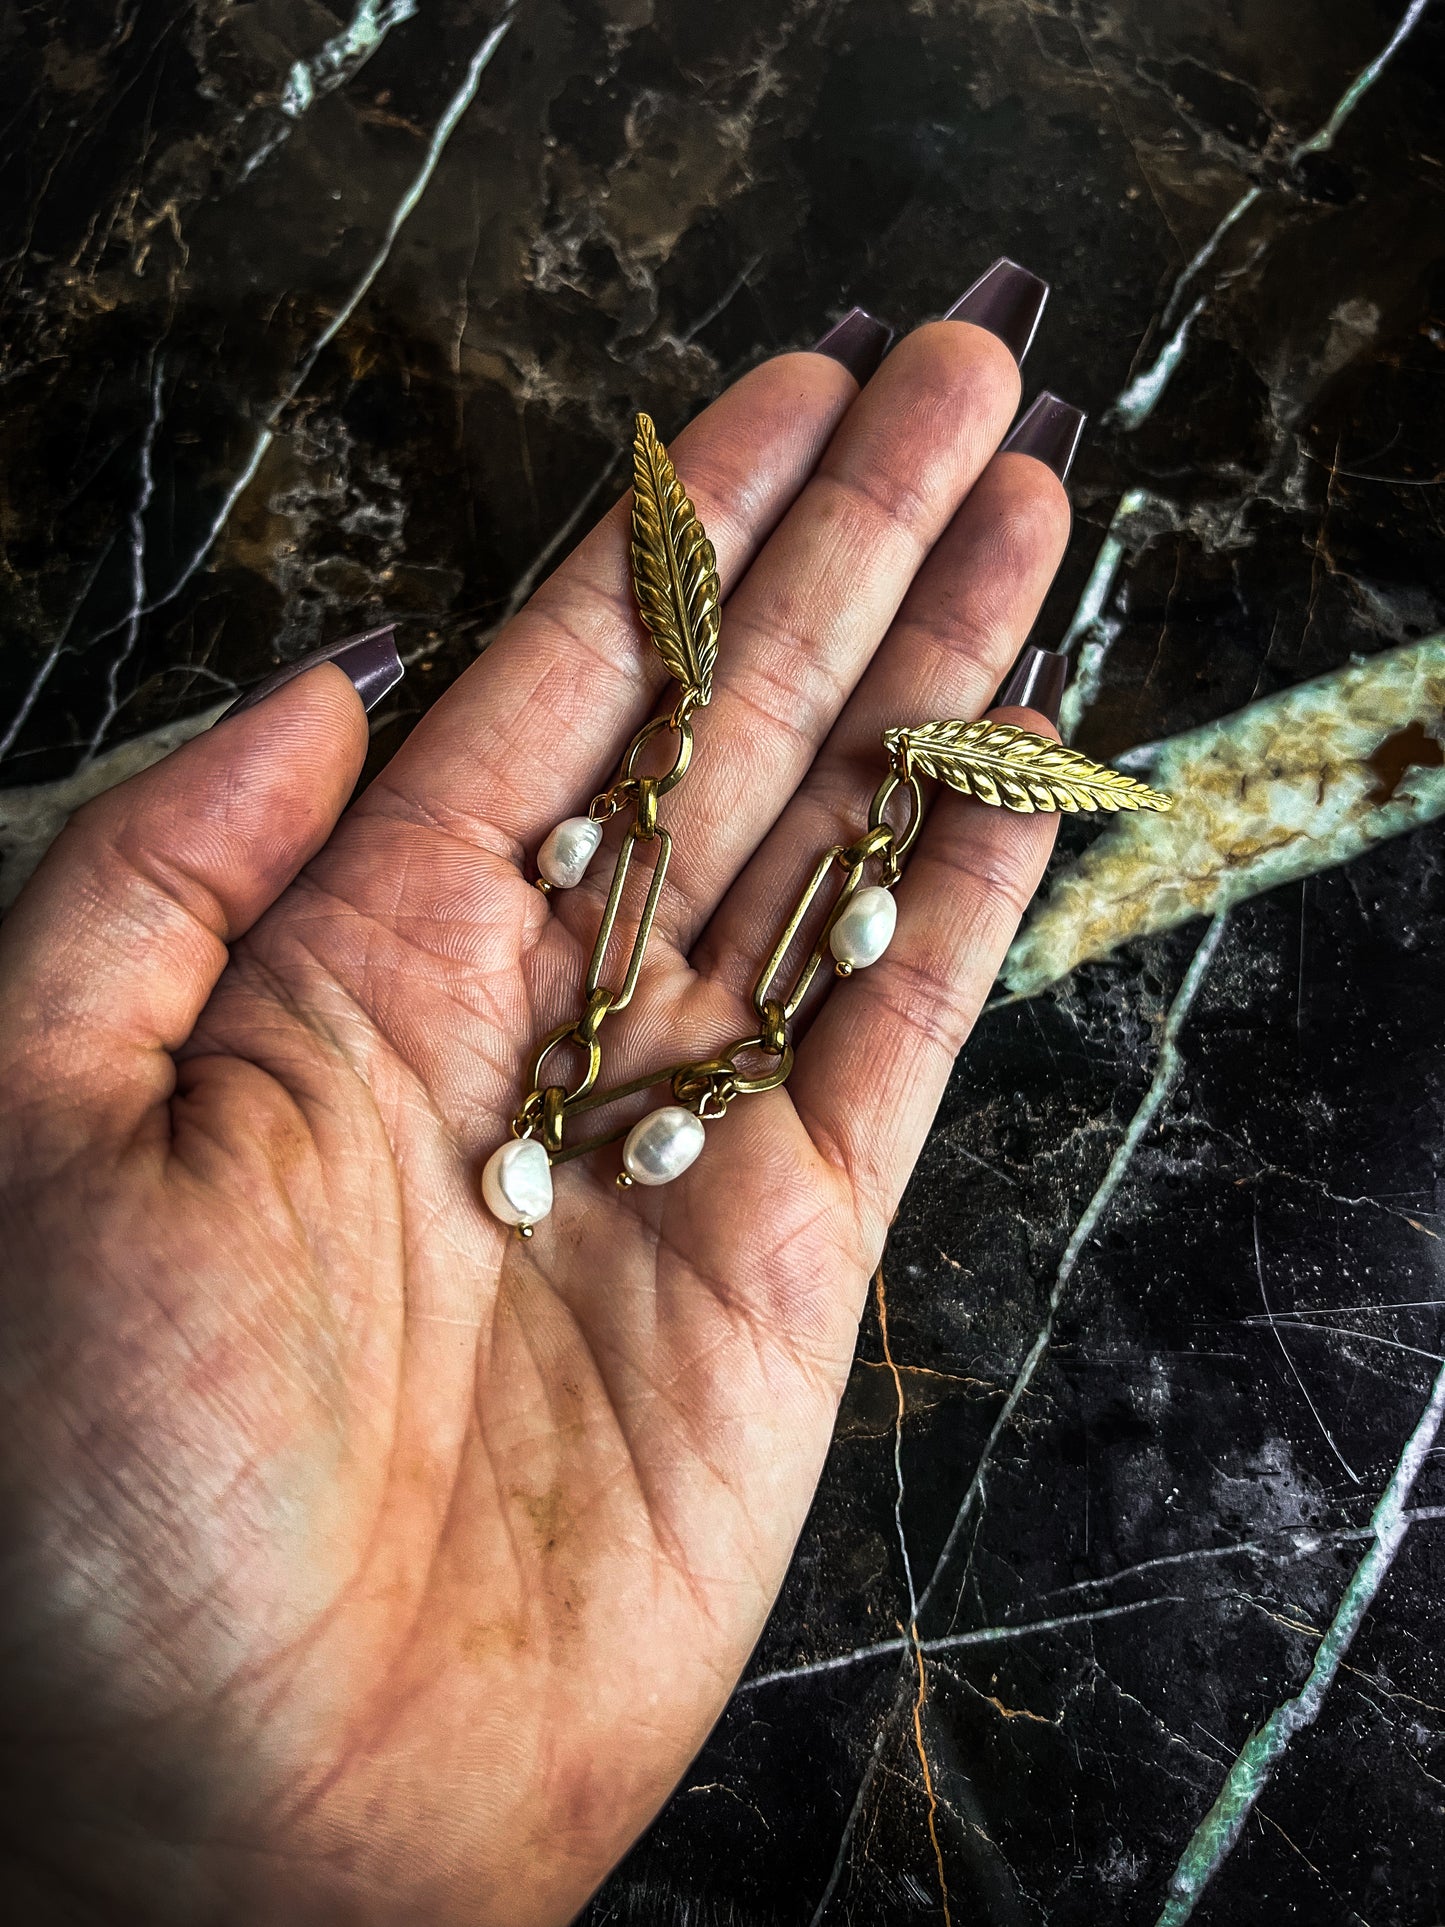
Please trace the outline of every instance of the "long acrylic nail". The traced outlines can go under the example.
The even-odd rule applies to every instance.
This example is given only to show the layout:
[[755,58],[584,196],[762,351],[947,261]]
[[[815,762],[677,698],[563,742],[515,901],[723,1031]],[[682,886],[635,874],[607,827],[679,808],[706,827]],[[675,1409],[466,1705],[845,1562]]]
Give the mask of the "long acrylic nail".
[[1040,394],[1003,443],[1001,452],[1013,452],[1033,456],[1051,469],[1061,481],[1066,480],[1086,419],[1084,413],[1047,390]]
[[1044,716],[1051,722],[1057,724],[1068,679],[1068,658],[1059,652],[1028,645],[1021,653],[1008,677],[1000,688],[991,707],[1026,707]]
[[252,707],[283,686],[322,663],[332,662],[350,678],[368,713],[401,680],[405,672],[395,645],[395,625],[388,626],[347,637],[281,667],[232,704],[217,722]]
[[876,370],[895,335],[894,328],[856,305],[816,343],[813,351],[827,355],[839,362],[852,373],[861,386]]
[[997,335],[1021,364],[1033,338],[1049,292],[1049,284],[1005,256],[984,272],[946,313],[943,318],[970,322]]

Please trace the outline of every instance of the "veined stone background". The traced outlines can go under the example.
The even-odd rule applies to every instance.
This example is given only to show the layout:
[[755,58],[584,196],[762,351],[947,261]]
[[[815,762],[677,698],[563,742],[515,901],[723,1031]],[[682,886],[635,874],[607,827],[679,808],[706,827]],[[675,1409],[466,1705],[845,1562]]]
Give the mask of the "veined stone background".
[[4,351],[0,371],[0,885],[9,895],[78,799],[161,753],[270,668],[342,633],[396,618],[411,673],[374,729],[378,761],[621,487],[626,423],[645,404],[666,433],[756,358],[809,341],[855,300],[904,326],[941,311],[1000,252],[1049,277],[1054,293],[1025,375],[1089,409],[1071,554],[1037,632],[1077,660],[1066,725],[1080,747],[1181,784],[1188,820],[1069,829],[1049,884],[957,1074],[889,1245],[817,1503],[748,1678],[663,1815],[583,1916],[588,1927],[785,1927],[948,1920],[960,1927],[1433,1927],[1445,1917],[1445,1223],[1441,1193],[1445,409],[1445,0],[250,0],[35,0],[0,12]]

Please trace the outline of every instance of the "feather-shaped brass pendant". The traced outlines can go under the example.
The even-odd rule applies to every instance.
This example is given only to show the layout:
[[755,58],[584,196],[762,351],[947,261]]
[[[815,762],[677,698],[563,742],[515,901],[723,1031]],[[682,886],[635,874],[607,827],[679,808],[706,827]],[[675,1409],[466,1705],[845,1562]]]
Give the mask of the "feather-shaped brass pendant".
[[930,776],[988,805],[1022,813],[1139,810],[1167,812],[1173,809],[1173,799],[1048,737],[987,719],[973,722],[945,721],[885,731],[884,744],[896,769],[905,776],[917,773]]
[[642,618],[668,670],[703,705],[709,701],[717,652],[720,617],[720,590],[715,553],[648,414],[637,414],[633,446],[634,494],[631,555],[634,591]]

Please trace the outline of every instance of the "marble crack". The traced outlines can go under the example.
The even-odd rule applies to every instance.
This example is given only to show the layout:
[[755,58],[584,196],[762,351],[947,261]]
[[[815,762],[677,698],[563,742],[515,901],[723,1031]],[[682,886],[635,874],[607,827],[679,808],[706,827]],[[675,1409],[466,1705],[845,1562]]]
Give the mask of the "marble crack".
[[1221,1763],[1218,1755],[1208,1753],[1191,1740],[1173,1729],[1141,1699],[1126,1690],[1095,1660],[1093,1668],[1094,1675],[1103,1680],[1117,1697],[1138,1709],[1155,1729],[1164,1736],[1170,1745],[1178,1747],[1212,1771],[1217,1770]]
[[[1388,1336],[1293,1316],[1291,1322],[1294,1329],[1314,1331],[1340,1338],[1346,1338],[1374,1344],[1424,1359],[1436,1365],[1445,1363],[1445,1359],[1439,1354]],[[1267,1322],[1278,1331],[1274,1316],[1266,1320],[1250,1317],[1241,1321],[1248,1326]]]
[[111,552],[113,537],[100,549],[62,628],[41,662],[11,720],[0,738],[0,759],[9,753],[61,657],[66,651],[74,624]]
[[266,111],[271,128],[240,169],[240,179],[247,180],[287,141],[297,122],[310,110],[316,100],[344,86],[376,52],[392,28],[416,16],[418,10],[417,0],[360,0],[346,27],[326,41],[312,58],[293,61],[278,104]]
[[[1137,428],[1152,414],[1184,355],[1193,325],[1207,304],[1207,296],[1200,295],[1195,301],[1173,331],[1154,360],[1135,377],[1121,393],[1103,419],[1117,421],[1127,430]],[[1242,213],[1252,197],[1246,196],[1226,220],[1226,226]],[[1223,232],[1223,225],[1214,238],[1216,245]]]
[[514,584],[501,616],[482,638],[482,647],[491,640],[521,609],[528,600],[547,566],[574,534],[587,513],[617,471],[621,458],[619,454],[613,454],[593,481],[584,491],[568,514]]
[[1268,1299],[1260,1244],[1257,1208],[1253,1215],[1253,1245],[1260,1296],[1264,1307],[1265,1319],[1320,1431],[1340,1465],[1352,1483],[1358,1486],[1361,1482],[1360,1476],[1348,1462],[1319,1410],[1291,1352],[1287,1347]]
[[[1225,236],[1262,195],[1263,189],[1252,185],[1232,206],[1182,269],[1167,300],[1160,322],[1161,329],[1170,329],[1176,322],[1185,291],[1214,256]],[[1115,403],[1115,411],[1119,410],[1134,384],[1131,383]],[[1202,304],[1202,299],[1190,310],[1190,318],[1197,314]],[[1135,425],[1127,420],[1125,426]]]
[[[1262,1178],[1277,1178],[1309,1189],[1328,1201],[1350,1208],[1368,1207],[1399,1218],[1416,1230],[1438,1242],[1442,1236],[1419,1222],[1420,1218],[1442,1215],[1426,1207],[1409,1208],[1386,1202],[1385,1197],[1336,1193],[1321,1179],[1294,1171],[1284,1166],[1262,1162],[1248,1181],[1255,1184]],[[1343,1307],[1320,1307],[1316,1309],[1333,1313],[1344,1310],[1378,1310],[1404,1308],[1445,1308],[1445,1298],[1395,1306],[1358,1305]],[[1251,1154],[1256,1155],[1247,1139],[1240,1139]],[[1295,1312],[1280,1312],[1281,1317],[1296,1316]],[[1415,1195],[1407,1193],[1390,1195]]]
[[1327,151],[1333,144],[1340,130],[1367,91],[1371,88],[1417,24],[1430,0],[1411,0],[1395,31],[1379,55],[1354,78],[1320,129],[1291,152],[1290,159],[1292,166],[1307,154]]
[[[1102,420],[1117,422],[1127,433],[1136,430],[1152,415],[1186,353],[1194,324],[1224,281],[1217,281],[1184,307],[1185,295],[1215,256],[1226,235],[1262,198],[1266,189],[1252,184],[1232,205],[1178,274],[1161,313],[1160,328],[1168,333],[1162,345],[1105,410]],[[1079,642],[1079,671],[1066,695],[1060,733],[1069,741],[1098,690],[1105,656],[1120,626],[1104,613],[1121,556],[1114,539],[1116,522],[1126,511],[1126,495],[1105,538],[1062,647]],[[1288,166],[1294,167],[1305,155],[1327,151],[1365,93],[1373,86],[1421,17],[1429,0],[1413,0],[1381,53],[1354,77],[1319,129],[1288,152]]]
[[945,1867],[937,1825],[939,1803],[924,1740],[923,1727],[923,1712],[927,1697],[927,1674],[923,1652],[917,1641],[916,1625],[910,1628],[917,1674],[917,1689],[912,1711],[914,1739],[927,1803],[927,1823],[941,1894],[945,1927],[952,1927],[951,1905]]
[[[808,1927],[819,1927],[834,1897],[846,1866],[849,1847],[863,1810],[867,1795],[880,1764],[884,1747],[893,1724],[893,1711],[889,1712],[880,1725],[855,1797],[846,1819],[839,1846],[825,1888],[809,1920]],[[908,1642],[900,1641],[897,1646],[905,1649]]]
[[1406,1502],[1445,1421],[1445,1370],[1442,1366],[1418,1422],[1408,1438],[1371,1518],[1371,1542],[1359,1563],[1318,1646],[1310,1671],[1298,1693],[1278,1706],[1241,1747],[1213,1804],[1196,1827],[1171,1877],[1156,1927],[1180,1927],[1192,1914],[1215,1874],[1230,1854],[1276,1765],[1295,1736],[1315,1722],[1351,1643],[1369,1611],[1413,1521]]
[[909,1605],[908,1636],[916,1668],[917,1688],[912,1711],[914,1742],[927,1803],[928,1830],[940,1887],[945,1927],[953,1927],[945,1864],[937,1828],[938,1800],[924,1738],[923,1714],[928,1692],[927,1670],[919,1640],[917,1622],[918,1600],[903,1514],[905,1495],[902,1449],[906,1404],[902,1378],[892,1354],[888,1325],[887,1294],[881,1262],[873,1279],[884,1362],[893,1379],[896,1402],[893,1454],[896,1490],[894,1510],[896,1531],[903,1565]]
[[918,1602],[903,1516],[905,1488],[902,1460],[903,1432],[906,1408],[902,1377],[892,1355],[889,1334],[886,1290],[881,1263],[873,1279],[884,1363],[893,1380],[896,1402],[893,1454],[895,1477],[895,1495],[894,1514],[908,1597],[910,1635],[917,1644],[916,1626]]

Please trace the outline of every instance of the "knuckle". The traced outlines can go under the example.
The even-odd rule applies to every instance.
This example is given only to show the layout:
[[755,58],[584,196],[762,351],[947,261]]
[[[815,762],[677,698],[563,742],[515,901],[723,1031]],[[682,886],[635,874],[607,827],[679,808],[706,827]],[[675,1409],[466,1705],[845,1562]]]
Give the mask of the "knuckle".
[[895,450],[879,450],[867,465],[851,466],[819,478],[833,493],[847,524],[835,536],[840,552],[854,557],[860,565],[902,534],[917,561],[943,509],[936,478],[928,467],[920,474],[912,472],[901,443]]
[[927,964],[901,955],[894,962],[884,986],[891,1016],[926,1043],[936,1045],[941,1039],[948,1050],[957,1050],[966,1039],[977,1016],[977,1001],[968,988]]
[[983,920],[996,917],[1007,938],[1026,913],[1036,891],[1043,857],[1033,845],[1034,837],[1015,837],[1007,843],[995,842],[978,849],[958,838],[947,838],[936,856],[957,884],[961,884],[972,918]]

